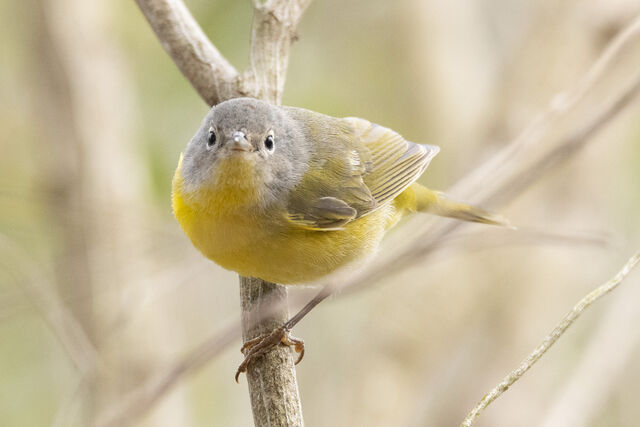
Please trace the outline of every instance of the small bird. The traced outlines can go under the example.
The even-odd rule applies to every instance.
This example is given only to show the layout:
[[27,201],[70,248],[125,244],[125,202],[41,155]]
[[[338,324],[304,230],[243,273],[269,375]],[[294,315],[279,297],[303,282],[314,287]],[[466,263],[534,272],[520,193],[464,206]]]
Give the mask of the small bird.
[[353,264],[375,252],[385,234],[405,216],[417,211],[486,224],[507,225],[502,217],[451,199],[416,182],[440,148],[409,142],[392,130],[359,118],[336,118],[301,108],[274,105],[251,98],[236,98],[219,103],[211,109],[181,156],[173,181],[172,201],[175,217],[195,247],[206,257],[225,268],[246,276],[281,284],[312,283],[341,267]]
[[438,146],[414,144],[392,130],[358,118],[335,118],[305,109],[273,105],[251,98],[235,98],[216,105],[208,113],[180,159],[173,181],[172,201],[174,214],[183,230],[197,249],[220,266],[243,275],[281,284],[312,283],[340,267],[353,263],[375,252],[384,235],[403,217],[414,212],[427,212],[442,216],[489,224],[506,225],[502,217],[450,199],[415,182],[439,150]]

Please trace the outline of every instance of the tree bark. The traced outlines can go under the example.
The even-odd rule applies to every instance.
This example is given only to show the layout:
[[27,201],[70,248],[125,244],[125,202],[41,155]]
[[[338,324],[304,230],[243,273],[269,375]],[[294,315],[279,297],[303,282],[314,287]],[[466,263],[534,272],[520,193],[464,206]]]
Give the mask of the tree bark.
[[[255,425],[260,426],[303,426],[302,412],[292,352],[288,347],[278,346],[273,350],[251,363],[247,372],[247,377]],[[282,326],[288,319],[289,315],[287,307],[287,290],[285,286],[265,282],[259,279],[240,277],[240,291],[242,307],[242,318],[243,338],[245,342],[261,334],[269,333],[273,330]],[[272,310],[273,307],[283,307],[283,309]]]

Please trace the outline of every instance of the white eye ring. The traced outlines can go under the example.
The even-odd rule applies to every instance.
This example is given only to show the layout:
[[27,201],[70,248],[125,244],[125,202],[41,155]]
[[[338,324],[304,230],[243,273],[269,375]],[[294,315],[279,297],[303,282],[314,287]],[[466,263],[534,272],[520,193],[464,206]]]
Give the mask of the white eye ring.
[[270,152],[273,152],[275,148],[274,139],[274,135],[273,131],[269,131],[268,135],[265,137],[264,144],[265,148]]

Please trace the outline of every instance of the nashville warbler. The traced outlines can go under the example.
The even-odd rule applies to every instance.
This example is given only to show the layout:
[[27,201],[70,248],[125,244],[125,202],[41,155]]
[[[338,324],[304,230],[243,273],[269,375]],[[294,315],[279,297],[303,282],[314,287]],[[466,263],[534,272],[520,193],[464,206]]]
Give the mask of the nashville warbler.
[[479,223],[506,225],[502,217],[450,199],[415,182],[439,150],[438,146],[417,144],[408,141],[394,131],[359,118],[335,118],[305,109],[272,105],[252,98],[237,98],[220,103],[211,109],[181,156],[173,181],[172,201],[174,213],[181,227],[197,249],[220,266],[243,275],[281,284],[310,283],[335,270],[374,253],[385,233],[404,216],[416,212],[425,212]]

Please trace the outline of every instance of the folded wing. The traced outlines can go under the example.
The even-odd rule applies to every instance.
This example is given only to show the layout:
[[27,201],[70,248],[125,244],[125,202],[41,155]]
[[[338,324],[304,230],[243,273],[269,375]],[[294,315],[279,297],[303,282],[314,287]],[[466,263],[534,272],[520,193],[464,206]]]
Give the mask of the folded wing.
[[407,141],[392,130],[358,118],[336,119],[321,115],[322,119],[311,123],[308,138],[321,138],[314,144],[308,171],[300,183],[292,190],[288,206],[288,218],[302,228],[314,230],[336,230],[353,220],[375,211],[396,197],[419,177],[439,150],[438,146],[417,144]]

